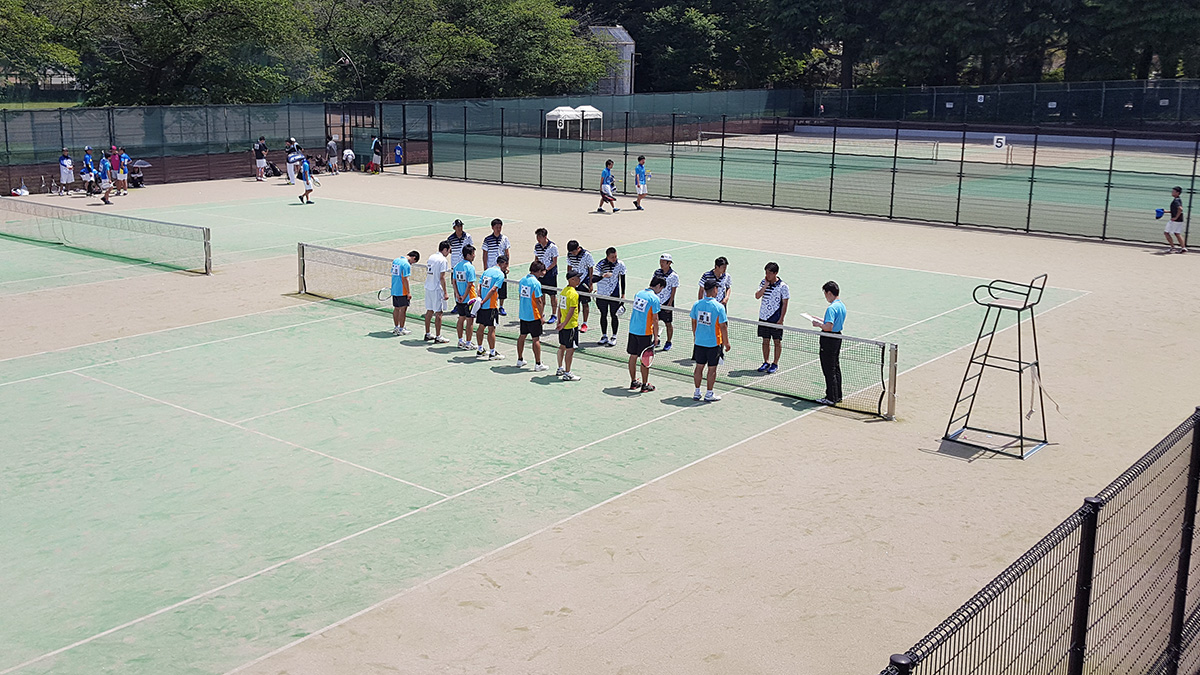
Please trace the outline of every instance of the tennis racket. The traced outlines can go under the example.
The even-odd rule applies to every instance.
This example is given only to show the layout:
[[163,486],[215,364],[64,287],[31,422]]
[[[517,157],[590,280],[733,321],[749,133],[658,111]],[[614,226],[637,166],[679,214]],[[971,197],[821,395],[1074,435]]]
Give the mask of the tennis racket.
[[319,179],[314,175],[311,178],[313,184],[317,187],[321,187],[321,183]]
[[380,302],[385,302],[391,299],[391,288],[385,288],[381,289],[377,292],[377,297]]
[[626,304],[622,302],[616,311],[616,316],[620,317],[626,313],[627,309]]
[[641,353],[640,358],[641,364],[647,368],[651,368],[654,358],[654,347],[651,345],[644,349]]

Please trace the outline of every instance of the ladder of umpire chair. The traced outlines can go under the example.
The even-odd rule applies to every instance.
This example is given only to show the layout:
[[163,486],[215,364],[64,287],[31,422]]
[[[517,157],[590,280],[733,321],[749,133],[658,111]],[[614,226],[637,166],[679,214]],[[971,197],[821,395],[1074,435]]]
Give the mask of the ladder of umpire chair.
[[[1047,277],[1044,273],[1026,284],[997,280],[977,287],[973,294],[974,300],[985,308],[985,314],[975,343],[943,438],[958,443],[1024,459],[1047,444],[1045,418],[1040,381],[1039,362],[1034,308],[1040,301]],[[1016,373],[1018,382],[1018,426],[1017,433],[987,429],[971,425],[970,420],[984,374],[989,368]],[[1005,311],[1016,312],[1017,354],[1016,359],[992,354],[994,339]],[[1029,370],[1037,392],[1041,426],[1040,435],[1026,434],[1026,416],[1021,414],[1024,397],[1024,374]],[[967,440],[962,435],[969,430],[1005,438],[1015,441],[1016,452]],[[1024,312],[1028,312],[1033,354],[1030,360],[1025,359],[1022,320]]]

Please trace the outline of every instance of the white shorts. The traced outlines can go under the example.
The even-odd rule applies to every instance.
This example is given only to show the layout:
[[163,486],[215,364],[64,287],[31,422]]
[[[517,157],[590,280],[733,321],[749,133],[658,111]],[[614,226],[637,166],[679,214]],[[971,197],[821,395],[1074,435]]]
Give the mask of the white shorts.
[[72,169],[60,169],[60,183],[65,184],[69,184],[74,182],[75,180]]
[[441,312],[445,312],[447,309],[448,301],[443,297],[441,289],[433,290],[426,288],[425,307],[426,311]]
[[256,159],[256,167],[259,168],[266,168],[267,164],[267,161],[264,157],[264,159]]
[[648,194],[647,188],[646,184],[636,185],[636,194],[640,196]]
[[303,181],[303,185],[306,191],[311,191],[315,188],[313,188],[313,183],[310,181]]
[[377,165],[381,164],[382,160],[381,156],[376,154],[377,155],[373,155],[373,163]]
[[107,179],[101,179],[101,189],[107,190],[112,187],[112,181]]
[[1182,221],[1168,221],[1164,228],[1164,232],[1168,234],[1183,234],[1185,223]]
[[116,180],[123,181],[127,179],[127,173],[122,171],[121,172],[117,172],[116,176]]

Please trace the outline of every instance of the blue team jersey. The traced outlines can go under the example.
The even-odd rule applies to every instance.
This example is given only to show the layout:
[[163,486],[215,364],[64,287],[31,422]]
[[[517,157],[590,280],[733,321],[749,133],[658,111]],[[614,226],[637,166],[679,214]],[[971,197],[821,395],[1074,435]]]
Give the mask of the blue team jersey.
[[60,156],[60,167],[64,168],[68,168],[72,163],[72,161],[67,155]]
[[109,177],[109,173],[112,168],[110,161],[107,157],[102,157],[99,168],[100,180],[107,180]]
[[824,323],[832,323],[832,331],[840,333],[843,329],[846,316],[846,308],[840,299],[835,299],[826,310],[824,317]]
[[689,316],[697,322],[694,342],[695,346],[708,347],[716,347],[722,343],[721,324],[727,323],[727,313],[724,305],[718,302],[714,298],[706,296],[693,305]]
[[646,171],[645,166],[640,164],[635,167],[635,185],[646,185]]
[[498,266],[493,266],[484,271],[480,278],[480,294],[483,301],[481,308],[486,309],[495,309],[499,307],[499,289],[504,283],[504,273],[500,270]]
[[519,287],[520,302],[519,315],[520,321],[541,321],[543,316],[536,300],[543,296],[541,281],[531,273],[520,280]]
[[391,294],[394,296],[410,296],[409,279],[411,272],[411,266],[405,257],[393,259],[391,270],[392,279],[391,286]]
[[601,178],[601,185],[609,185],[614,183],[613,175],[610,169],[606,168],[602,171]]
[[131,157],[123,152],[119,157],[120,164],[123,170],[128,168],[130,163]]
[[306,158],[300,165],[300,176],[303,181],[307,182],[311,180],[311,168],[309,163]]
[[94,173],[94,168],[92,155],[89,153],[84,155],[84,168],[86,173]]
[[477,279],[476,269],[471,261],[461,260],[453,269],[453,277],[459,297],[465,302],[477,296],[474,285]]
[[648,288],[639,292],[634,296],[632,310],[629,323],[629,331],[631,335],[648,336],[653,334],[657,320],[662,304],[658,294]]

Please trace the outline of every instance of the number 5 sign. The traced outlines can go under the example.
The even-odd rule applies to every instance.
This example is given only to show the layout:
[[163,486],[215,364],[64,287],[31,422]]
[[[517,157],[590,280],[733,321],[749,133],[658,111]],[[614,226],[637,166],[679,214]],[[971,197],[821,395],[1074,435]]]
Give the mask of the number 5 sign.
[[994,136],[993,143],[993,147],[997,149],[1004,149],[1007,145],[1005,136]]

